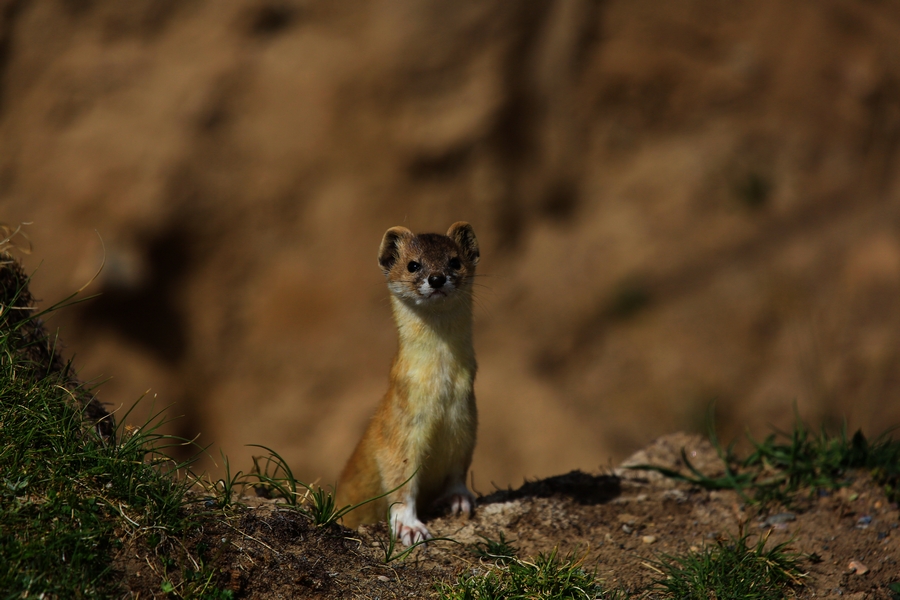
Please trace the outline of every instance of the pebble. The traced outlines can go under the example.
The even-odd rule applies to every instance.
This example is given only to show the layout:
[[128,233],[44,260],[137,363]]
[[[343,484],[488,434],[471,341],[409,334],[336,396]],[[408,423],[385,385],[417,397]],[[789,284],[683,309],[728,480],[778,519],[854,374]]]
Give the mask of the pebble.
[[848,565],[849,569],[857,575],[863,575],[869,572],[869,568],[859,561],[855,560],[851,560]]
[[652,544],[656,542],[657,538],[656,536],[650,535],[646,535],[642,537],[642,542],[645,544]]
[[617,520],[622,523],[630,526],[634,526],[638,522],[639,518],[637,516],[625,513],[617,515]]
[[762,524],[762,527],[770,527],[779,526],[784,527],[786,523],[796,520],[796,515],[793,513],[785,512],[769,516]]
[[389,582],[390,580],[390,578],[384,575],[378,575],[377,578],[380,581],[385,582]]

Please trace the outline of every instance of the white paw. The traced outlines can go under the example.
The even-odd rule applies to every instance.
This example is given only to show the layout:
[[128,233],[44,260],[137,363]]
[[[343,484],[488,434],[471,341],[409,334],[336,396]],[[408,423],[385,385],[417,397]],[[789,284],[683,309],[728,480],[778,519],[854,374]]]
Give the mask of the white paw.
[[423,523],[417,521],[413,524],[399,524],[395,530],[395,536],[403,545],[408,546],[429,540],[433,537]]
[[467,491],[464,493],[456,493],[449,496],[449,503],[451,514],[465,514],[470,517],[474,511],[474,497]]
[[403,545],[410,546],[416,543],[426,541],[433,538],[426,527],[417,517],[413,509],[408,508],[409,504],[398,504],[391,508],[391,528],[394,535]]

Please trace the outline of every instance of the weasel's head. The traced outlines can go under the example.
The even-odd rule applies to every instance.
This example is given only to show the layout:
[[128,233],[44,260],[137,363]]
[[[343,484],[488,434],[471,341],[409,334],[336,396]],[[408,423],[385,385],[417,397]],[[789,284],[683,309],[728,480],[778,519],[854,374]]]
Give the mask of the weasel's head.
[[478,244],[472,227],[466,221],[452,224],[446,235],[432,234],[413,234],[408,228],[394,227],[386,231],[379,250],[378,262],[386,277],[390,291],[401,300],[417,306],[443,306],[461,298],[470,296],[475,269],[480,257]]

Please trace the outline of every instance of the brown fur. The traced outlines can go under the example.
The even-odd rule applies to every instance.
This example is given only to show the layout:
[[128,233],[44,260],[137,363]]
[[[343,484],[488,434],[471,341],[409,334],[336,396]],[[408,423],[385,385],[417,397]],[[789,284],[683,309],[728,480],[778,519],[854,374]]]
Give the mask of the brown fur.
[[[351,527],[384,519],[393,506],[405,543],[429,536],[415,515],[426,514],[435,503],[449,497],[455,510],[471,510],[474,502],[464,483],[474,448],[477,419],[473,386],[476,368],[472,339],[472,281],[479,258],[478,244],[470,225],[461,221],[450,227],[447,236],[428,234],[415,235],[404,227],[393,227],[385,233],[377,259],[387,279],[400,344],[391,368],[389,388],[344,469],[337,488],[338,506],[356,504],[403,486],[399,489],[344,516],[344,524]],[[412,510],[411,515],[404,518],[404,510]]]

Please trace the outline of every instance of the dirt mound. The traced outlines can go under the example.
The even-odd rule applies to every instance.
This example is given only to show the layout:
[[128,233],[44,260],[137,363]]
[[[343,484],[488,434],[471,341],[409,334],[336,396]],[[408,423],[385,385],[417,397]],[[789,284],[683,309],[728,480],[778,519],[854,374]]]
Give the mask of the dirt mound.
[[[478,571],[479,562],[471,547],[485,538],[506,540],[519,548],[519,556],[525,560],[556,549],[583,557],[583,567],[599,574],[606,589],[621,589],[637,595],[647,590],[658,574],[649,564],[663,555],[692,553],[747,532],[753,545],[759,537],[768,535],[769,546],[789,541],[792,549],[803,554],[804,585],[796,589],[798,598],[841,596],[857,599],[891,599],[887,586],[900,581],[900,512],[896,503],[888,502],[880,488],[861,474],[852,485],[833,494],[821,494],[803,511],[756,515],[734,492],[711,492],[668,480],[657,474],[623,468],[599,477],[579,472],[527,483],[515,491],[499,491],[480,497],[474,518],[437,518],[428,524],[435,536],[453,538],[457,543],[436,541],[415,549],[407,559],[385,563],[386,524],[382,523],[352,531],[334,526],[318,530],[296,511],[270,501],[249,498],[247,511],[203,532],[188,543],[193,550],[202,544],[207,566],[214,565],[220,574],[215,584],[241,598],[371,598],[434,597],[436,581],[455,582],[458,575]],[[693,464],[711,475],[721,471],[715,450],[700,437],[676,434],[664,437],[629,459],[626,464],[649,463],[674,469],[685,468],[679,454],[683,448]],[[125,569],[128,589],[149,597],[159,590],[143,588],[142,582],[159,582],[140,571],[159,567],[148,563],[128,564],[126,548],[118,566]]]

